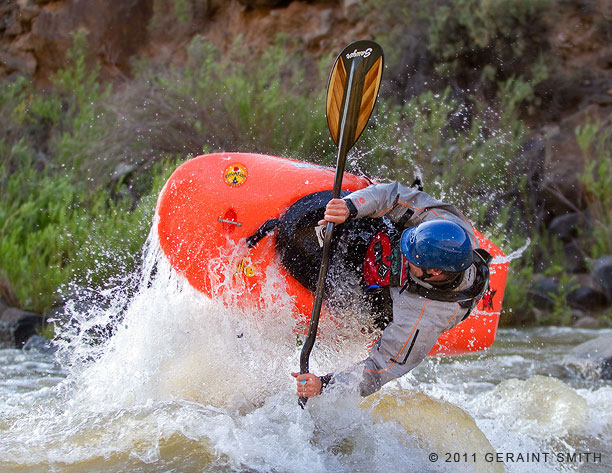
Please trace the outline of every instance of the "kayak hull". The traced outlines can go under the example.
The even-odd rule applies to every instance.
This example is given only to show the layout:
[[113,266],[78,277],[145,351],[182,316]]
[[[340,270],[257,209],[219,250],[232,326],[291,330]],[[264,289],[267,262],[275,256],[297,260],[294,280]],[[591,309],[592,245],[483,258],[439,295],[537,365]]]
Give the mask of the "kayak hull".
[[[277,303],[287,294],[295,320],[304,327],[308,325],[314,298],[309,282],[298,281],[281,262],[276,233],[267,234],[252,248],[248,248],[245,239],[253,235],[268,220],[282,218],[290,207],[305,196],[333,189],[335,169],[279,157],[247,153],[217,153],[197,157],[184,163],[176,169],[160,193],[156,209],[158,238],[162,250],[173,268],[187,279],[191,286],[212,298],[221,298],[226,304],[245,309],[260,309]],[[507,263],[495,263],[504,253],[477,231],[478,242],[495,258],[491,268],[491,291],[467,320],[441,336],[430,354],[454,355],[484,350],[494,342],[507,274]],[[344,173],[342,191],[354,191],[372,184],[367,178]],[[327,307],[321,315],[333,317]]]

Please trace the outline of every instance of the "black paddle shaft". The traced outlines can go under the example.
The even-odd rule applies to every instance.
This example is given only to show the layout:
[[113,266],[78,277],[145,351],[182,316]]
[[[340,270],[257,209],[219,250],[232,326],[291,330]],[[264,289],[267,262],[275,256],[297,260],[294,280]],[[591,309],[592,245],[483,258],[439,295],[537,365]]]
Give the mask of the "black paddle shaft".
[[[335,199],[340,197],[343,175],[348,152],[359,137],[366,125],[375,103],[382,72],[382,50],[379,45],[371,41],[358,41],[346,47],[339,56],[333,69],[328,90],[328,101],[327,113],[332,135],[338,146],[337,161],[332,197]],[[325,283],[330,261],[334,223],[327,222],[322,252],[322,259],[317,281],[315,296],[308,334],[300,355],[300,370],[302,374],[309,372],[309,359],[316,337],[324,293]],[[329,95],[336,93],[335,100],[337,105],[337,92],[342,85],[344,89],[340,109],[334,108],[334,97]],[[308,399],[300,397],[299,404],[303,408]],[[334,123],[336,119],[340,119],[340,123]]]

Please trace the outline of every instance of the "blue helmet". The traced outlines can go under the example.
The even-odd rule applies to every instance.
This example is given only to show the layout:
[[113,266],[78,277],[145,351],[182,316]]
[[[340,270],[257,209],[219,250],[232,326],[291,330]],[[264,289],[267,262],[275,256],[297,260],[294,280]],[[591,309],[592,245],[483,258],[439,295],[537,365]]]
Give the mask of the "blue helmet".
[[465,270],[473,263],[473,247],[468,233],[463,227],[456,223],[444,220],[431,220],[405,230],[401,237],[401,250],[409,262],[421,268],[430,269],[437,269],[452,272],[460,272]]

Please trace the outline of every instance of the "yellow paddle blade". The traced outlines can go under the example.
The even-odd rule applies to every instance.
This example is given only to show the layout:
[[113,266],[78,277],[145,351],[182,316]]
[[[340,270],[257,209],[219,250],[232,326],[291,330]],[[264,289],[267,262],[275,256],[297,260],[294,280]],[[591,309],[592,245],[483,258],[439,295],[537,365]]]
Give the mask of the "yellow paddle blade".
[[347,149],[355,143],[367,125],[377,98],[383,70],[383,54],[382,49],[376,42],[363,40],[352,43],[343,50],[337,58],[330,75],[327,96],[326,110],[329,129],[333,140],[339,146],[342,137]]

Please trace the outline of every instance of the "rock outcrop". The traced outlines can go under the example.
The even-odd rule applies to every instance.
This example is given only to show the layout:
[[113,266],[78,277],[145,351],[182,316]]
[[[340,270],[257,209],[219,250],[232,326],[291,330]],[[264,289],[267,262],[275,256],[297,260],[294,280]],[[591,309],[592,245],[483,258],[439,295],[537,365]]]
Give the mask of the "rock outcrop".
[[16,72],[29,73],[42,83],[47,82],[50,76],[64,64],[66,53],[72,44],[72,33],[77,30],[82,30],[87,33],[90,49],[103,65],[105,73],[114,75],[129,72],[129,59],[147,43],[147,26],[152,14],[152,0],[66,0],[62,1],[40,0],[5,0],[0,8],[0,44],[2,48],[0,55],[0,76]]
[[41,327],[43,323],[42,316],[13,307],[8,306],[0,299],[0,345],[22,348],[27,341],[36,333],[37,328]]
[[589,379],[612,379],[612,332],[598,337],[576,346],[563,360],[563,365],[572,372],[582,377]]

